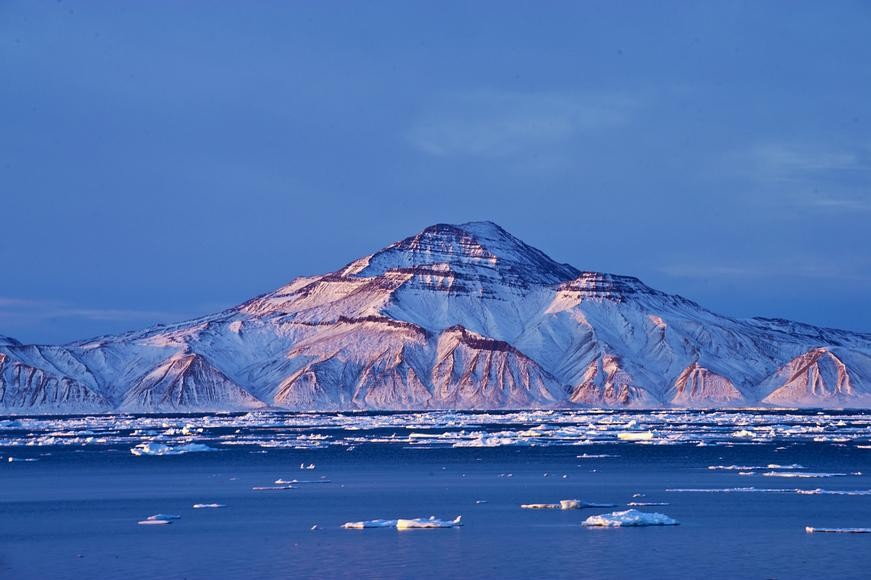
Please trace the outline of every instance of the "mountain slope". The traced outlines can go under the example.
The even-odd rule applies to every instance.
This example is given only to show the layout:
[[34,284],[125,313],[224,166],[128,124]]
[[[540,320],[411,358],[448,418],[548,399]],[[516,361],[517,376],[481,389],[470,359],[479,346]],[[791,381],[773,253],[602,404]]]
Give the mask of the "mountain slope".
[[581,270],[555,261],[489,222],[455,225],[438,224],[325,275],[303,277],[233,308],[200,319],[58,346],[24,345],[3,336],[0,343],[0,411],[10,413],[134,411],[235,410],[268,406],[302,410],[565,407],[582,406],[622,407],[779,405],[784,406],[866,406],[871,404],[871,336],[776,319],[737,320],[716,314],[687,299],[650,288],[636,278]]

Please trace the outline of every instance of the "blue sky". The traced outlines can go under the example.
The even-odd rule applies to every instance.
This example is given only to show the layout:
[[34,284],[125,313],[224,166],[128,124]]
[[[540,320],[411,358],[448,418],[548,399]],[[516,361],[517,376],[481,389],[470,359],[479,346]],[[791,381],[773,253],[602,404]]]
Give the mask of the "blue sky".
[[59,342],[206,314],[277,287],[297,275],[326,272],[433,223],[490,219],[559,260],[584,268],[636,275],[657,288],[685,295],[724,315],[787,317],[827,326],[871,331],[871,44],[871,4],[860,2],[573,2],[569,3],[459,2],[50,2],[5,0],[0,6],[0,332],[26,341]]

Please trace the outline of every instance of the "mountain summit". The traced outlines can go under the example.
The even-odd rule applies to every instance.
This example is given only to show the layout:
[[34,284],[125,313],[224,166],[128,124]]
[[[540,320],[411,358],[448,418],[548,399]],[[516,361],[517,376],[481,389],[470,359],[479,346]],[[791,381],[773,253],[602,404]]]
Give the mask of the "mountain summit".
[[824,406],[863,407],[871,405],[871,335],[819,328],[795,322],[767,319],[737,320],[712,313],[692,301],[653,289],[634,277],[583,271],[555,261],[489,221],[456,225],[436,224],[326,275],[297,278],[285,286],[220,313],[185,322],[59,346],[25,345],[4,337],[0,340],[0,412],[9,414],[202,411],[283,408],[301,410],[616,407]]

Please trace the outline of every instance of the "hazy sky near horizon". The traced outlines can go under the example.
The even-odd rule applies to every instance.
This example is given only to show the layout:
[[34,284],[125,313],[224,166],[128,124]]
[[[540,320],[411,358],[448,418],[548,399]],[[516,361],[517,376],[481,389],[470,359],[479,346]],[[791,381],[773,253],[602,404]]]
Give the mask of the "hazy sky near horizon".
[[4,0],[0,10],[0,333],[30,342],[60,342],[196,316],[228,307],[305,274],[324,273],[434,223],[492,219],[523,240],[578,268],[635,275],[661,290],[682,294],[726,315],[784,317],[821,325],[871,331],[871,8],[868,2],[289,2],[90,2]]

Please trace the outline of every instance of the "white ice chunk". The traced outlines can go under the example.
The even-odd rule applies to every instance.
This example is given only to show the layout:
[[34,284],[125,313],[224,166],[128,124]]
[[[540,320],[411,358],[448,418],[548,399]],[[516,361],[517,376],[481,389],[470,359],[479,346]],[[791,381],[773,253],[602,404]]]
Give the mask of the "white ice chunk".
[[629,510],[614,512],[606,514],[591,516],[584,521],[582,525],[588,527],[626,527],[651,526],[678,525],[677,521],[663,514],[642,512],[634,509]]
[[181,518],[181,515],[171,514],[157,514],[146,517],[147,520],[176,520]]
[[160,519],[152,519],[148,519],[139,521],[138,524],[141,525],[167,525],[172,523],[172,520]]
[[341,528],[346,529],[384,528],[391,528],[396,526],[397,520],[373,519],[375,520],[370,520],[354,522],[349,522],[342,524]]
[[871,533],[871,528],[815,528],[807,525],[805,529],[807,533]]
[[193,505],[193,509],[212,509],[223,508],[227,506],[225,504],[213,503],[198,503]]
[[386,519],[378,519],[354,522],[347,522],[340,527],[346,529],[390,528],[395,528],[399,530],[445,528],[461,526],[461,515],[453,520],[440,520],[432,516],[428,518],[404,519],[384,520]]
[[191,443],[173,447],[161,443],[151,442],[141,443],[130,449],[131,453],[136,456],[145,456],[147,455],[156,456],[179,455],[189,453],[214,451],[216,450],[204,444],[195,443]]
[[620,440],[631,441],[644,441],[653,439],[653,433],[650,431],[645,431],[641,432],[624,432],[618,433],[618,437]]
[[556,503],[532,503],[528,504],[521,504],[521,509],[561,509],[560,504]]
[[396,522],[396,527],[398,530],[419,529],[449,528],[462,526],[461,520],[461,516],[457,516],[454,520],[440,520],[432,516],[426,519],[422,518],[412,519],[398,519]]
[[800,472],[784,472],[770,471],[762,474],[763,476],[770,477],[793,478],[825,478],[846,476],[848,474],[842,473],[822,473]]
[[633,507],[647,507],[662,506],[666,506],[671,505],[667,502],[629,502],[626,506]]
[[803,495],[834,495],[857,496],[864,496],[871,495],[871,490],[828,490],[820,488],[809,490],[796,490],[796,493]]

